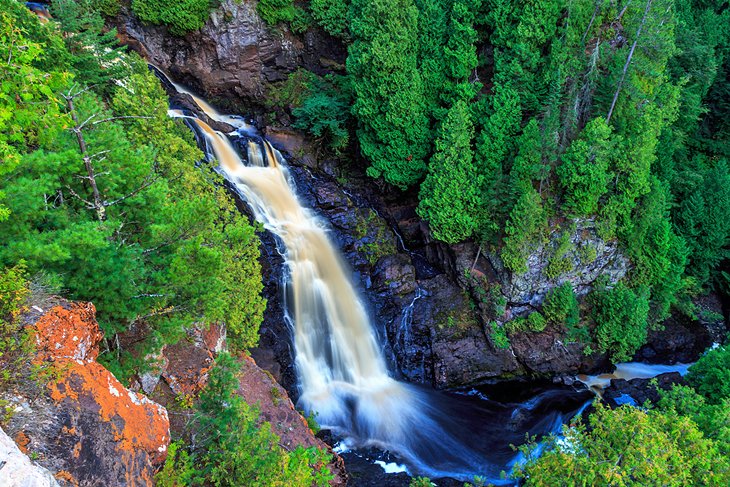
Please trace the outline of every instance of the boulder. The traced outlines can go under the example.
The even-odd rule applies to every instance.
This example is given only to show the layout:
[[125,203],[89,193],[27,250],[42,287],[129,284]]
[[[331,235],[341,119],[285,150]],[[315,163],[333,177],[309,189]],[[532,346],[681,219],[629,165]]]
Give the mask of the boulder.
[[26,448],[38,455],[39,463],[53,472],[60,481],[79,486],[143,486],[152,485],[155,470],[165,459],[170,438],[168,415],[166,409],[142,395],[127,389],[109,371],[96,361],[102,336],[95,318],[95,309],[91,303],[72,303],[63,301],[46,312],[31,326],[36,339],[38,362],[50,364],[49,373],[51,379],[44,394],[37,397],[26,397],[6,391],[5,397],[16,406],[7,429],[18,438],[22,438]]
[[47,469],[33,464],[26,454],[22,452],[9,436],[0,427],[0,476],[3,487],[59,487],[58,483],[51,473]]

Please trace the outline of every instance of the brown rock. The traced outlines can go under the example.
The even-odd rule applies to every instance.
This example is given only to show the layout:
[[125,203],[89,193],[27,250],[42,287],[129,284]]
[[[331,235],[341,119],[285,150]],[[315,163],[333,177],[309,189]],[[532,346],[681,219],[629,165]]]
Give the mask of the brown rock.
[[331,448],[321,440],[316,437],[301,414],[297,411],[284,388],[278,384],[270,374],[257,366],[253,358],[244,356],[241,361],[242,366],[239,378],[239,394],[250,404],[257,404],[261,413],[261,419],[270,423],[274,432],[280,437],[280,445],[290,451],[301,445],[306,448],[312,446],[330,451],[333,455],[333,460],[329,467],[335,478],[330,484],[334,486],[344,486],[348,482],[342,458],[332,452]]
[[167,412],[163,407],[127,389],[106,369],[95,361],[99,352],[98,345],[102,335],[95,318],[95,310],[93,304],[62,302],[41,316],[32,327],[35,333],[37,348],[37,361],[52,362],[51,374],[53,378],[48,385],[49,395],[36,398],[14,397],[18,406],[9,426],[20,444],[38,454],[40,464],[56,474],[56,478],[65,485],[92,486],[152,486],[155,466],[164,461],[170,436]]

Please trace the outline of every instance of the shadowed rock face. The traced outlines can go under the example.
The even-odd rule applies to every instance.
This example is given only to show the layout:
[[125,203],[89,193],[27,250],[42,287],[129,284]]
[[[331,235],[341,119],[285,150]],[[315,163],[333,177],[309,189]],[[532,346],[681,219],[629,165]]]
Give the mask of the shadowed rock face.
[[96,361],[102,334],[95,319],[95,309],[91,303],[73,303],[63,302],[44,313],[33,326],[37,343],[37,360],[51,363],[54,378],[47,386],[48,395],[37,397],[10,397],[18,406],[9,426],[11,434],[24,438],[25,447],[38,455],[40,464],[52,471],[62,484],[84,486],[151,485],[156,465],[161,464],[165,459],[170,438],[168,417],[166,409],[143,396],[126,389],[111,373]]
[[173,36],[162,26],[145,25],[130,15],[117,27],[123,40],[142,52],[154,63],[171,73],[179,80],[194,81],[209,95],[217,96],[226,95],[261,101],[265,91],[264,84],[285,79],[287,73],[296,69],[298,60],[304,48],[301,42],[284,31],[271,32],[257,14],[255,2],[249,1],[224,0],[200,31],[192,32],[183,37]]

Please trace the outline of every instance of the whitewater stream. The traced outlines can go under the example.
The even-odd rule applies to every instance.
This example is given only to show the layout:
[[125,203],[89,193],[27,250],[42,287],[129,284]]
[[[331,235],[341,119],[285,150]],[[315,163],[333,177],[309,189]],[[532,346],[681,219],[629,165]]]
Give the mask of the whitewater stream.
[[[181,110],[170,110],[170,116],[183,117],[204,141],[208,155],[218,161],[218,169],[250,207],[257,221],[278,238],[286,269],[283,277],[285,318],[292,324],[300,396],[298,406],[308,412],[314,412],[320,425],[342,439],[341,450],[374,448],[391,452],[413,474],[471,480],[477,475],[494,483],[509,484],[513,482],[500,479],[500,471],[508,470],[520,458],[508,445],[524,443],[525,434],[540,435],[560,432],[562,425],[590,404],[593,394],[572,388],[516,386],[507,394],[486,389],[449,393],[443,393],[396,381],[390,374],[364,304],[351,279],[352,274],[328,236],[328,224],[299,201],[284,157],[240,117],[220,114],[206,102],[184,88],[171,82],[179,92],[190,94],[200,109],[212,119],[232,125],[237,131],[227,135],[216,131],[203,121]],[[404,319],[413,310],[405,309]]]

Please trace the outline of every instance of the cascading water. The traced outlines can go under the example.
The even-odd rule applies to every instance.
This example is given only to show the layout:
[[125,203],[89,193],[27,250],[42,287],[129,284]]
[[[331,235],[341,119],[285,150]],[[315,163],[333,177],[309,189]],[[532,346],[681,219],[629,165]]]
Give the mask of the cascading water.
[[327,236],[325,224],[301,204],[290,186],[286,167],[279,163],[279,154],[265,141],[263,155],[258,144],[252,141],[247,144],[249,165],[245,165],[228,139],[200,120],[193,119],[206,138],[224,174],[249,204],[257,220],[282,241],[288,271],[286,300],[294,325],[295,361],[300,381],[300,403],[306,410],[315,412],[320,425],[346,437],[355,446],[371,445],[399,452],[418,472],[462,477],[484,472],[483,458],[459,440],[443,427],[429,397],[419,389],[390,378],[366,311],[346,272],[346,267]]
[[[555,430],[554,422],[567,417],[585,402],[585,397],[563,401],[564,393],[557,392],[539,397],[536,413],[515,418],[513,412],[519,404],[505,404],[471,396],[439,393],[399,382],[391,378],[365,308],[351,281],[346,267],[327,235],[326,224],[298,201],[284,159],[268,142],[250,138],[244,143],[247,165],[226,136],[214,130],[202,120],[172,109],[169,115],[188,118],[203,136],[219,165],[219,169],[249,205],[257,220],[279,238],[287,269],[285,307],[293,326],[296,366],[300,383],[300,407],[316,413],[319,424],[343,437],[349,447],[373,446],[396,453],[409,467],[412,473],[470,480],[477,474],[500,484],[499,473],[516,457],[508,445],[522,441],[526,432],[541,434]],[[172,85],[191,96],[210,119],[230,124],[234,121],[240,135],[255,131],[239,117],[221,115],[200,99],[177,85]],[[408,334],[414,303],[424,295],[419,292],[403,313],[401,331]]]

